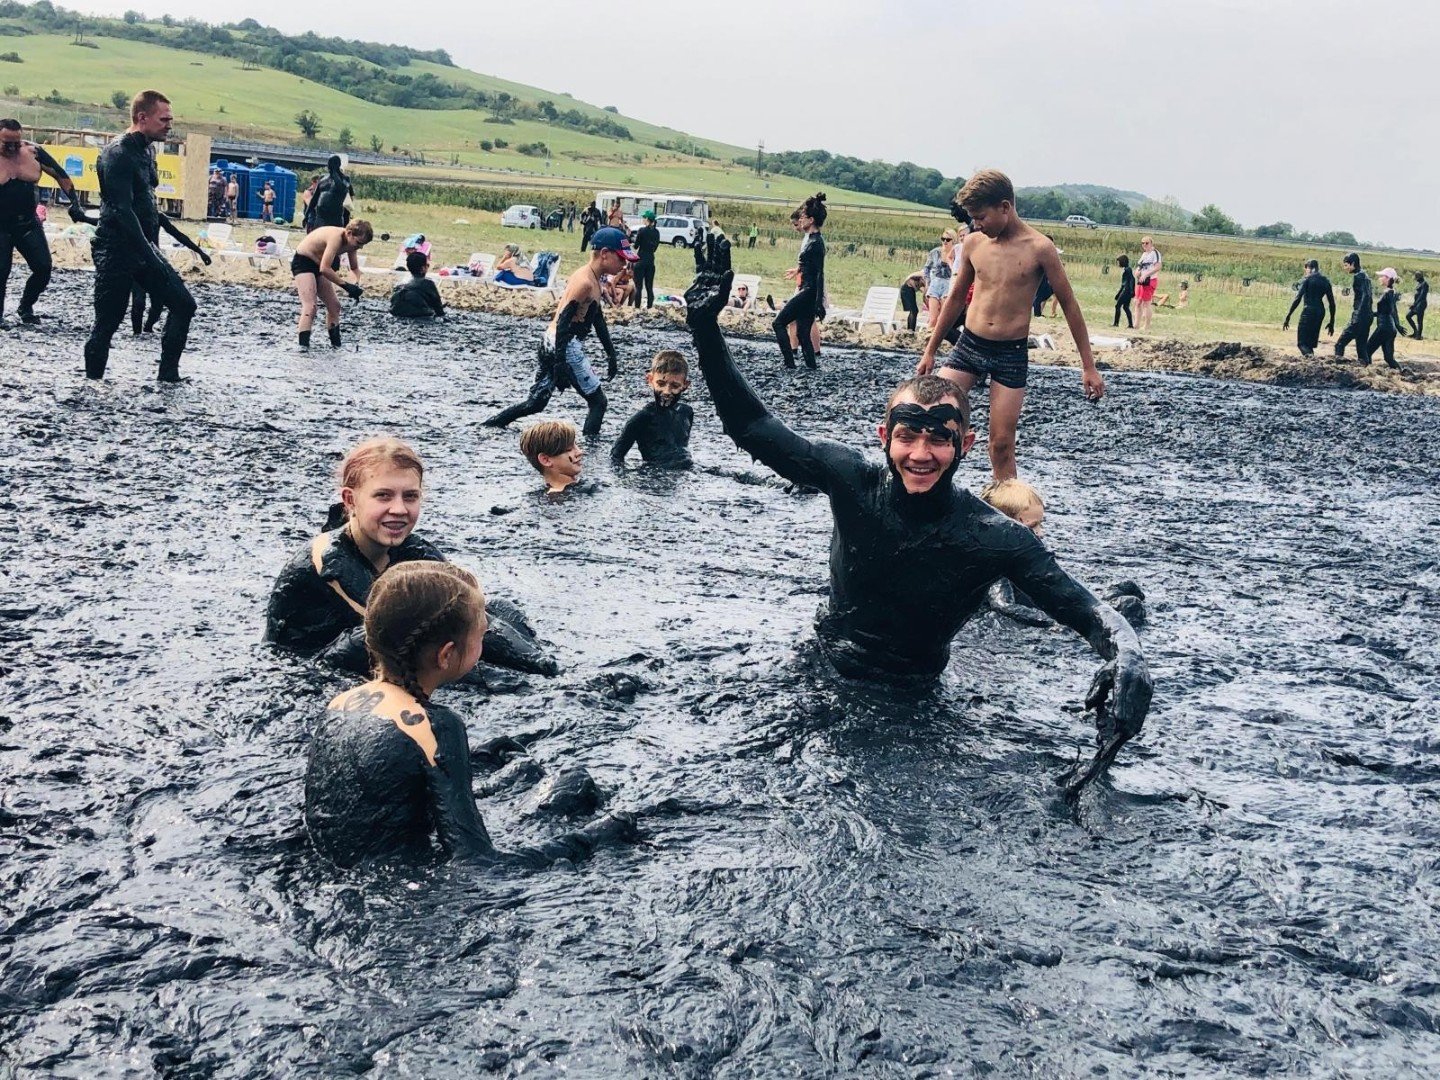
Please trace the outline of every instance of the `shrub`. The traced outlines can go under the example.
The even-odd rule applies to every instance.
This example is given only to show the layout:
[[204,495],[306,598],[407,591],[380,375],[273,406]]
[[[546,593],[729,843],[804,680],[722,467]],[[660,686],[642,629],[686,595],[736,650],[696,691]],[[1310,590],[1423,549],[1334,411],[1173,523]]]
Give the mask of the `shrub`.
[[495,148],[499,149],[503,149],[507,148],[509,144],[506,140],[497,137],[494,141]]
[[494,144],[489,140],[481,140],[480,147],[484,152],[491,152],[494,148]]
[[111,104],[117,109],[122,110],[128,109],[130,102],[130,97],[123,90],[114,90],[110,97]]
[[17,52],[9,51],[10,52],[0,53],[0,62],[19,63],[24,63],[23,59]]

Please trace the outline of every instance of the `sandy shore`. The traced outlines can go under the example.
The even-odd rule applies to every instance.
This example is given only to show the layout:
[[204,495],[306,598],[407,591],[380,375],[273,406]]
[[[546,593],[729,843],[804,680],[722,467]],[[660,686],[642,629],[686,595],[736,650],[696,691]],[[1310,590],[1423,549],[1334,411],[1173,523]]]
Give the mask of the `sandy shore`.
[[[1096,349],[1097,362],[1103,370],[1172,372],[1285,386],[1330,387],[1440,396],[1440,357],[1408,358],[1399,372],[1387,368],[1378,360],[1367,367],[1321,355],[1305,360],[1293,349],[1237,342],[1192,342],[1152,337],[1134,337],[1129,348]],[[439,288],[447,307],[535,318],[552,313],[555,299],[546,291],[508,290],[467,280],[439,280]],[[210,268],[188,264],[188,256],[179,262],[183,277],[244,284],[256,288],[290,290],[289,269],[277,263],[262,271],[243,259],[216,259]],[[824,345],[920,352],[926,336],[902,330],[887,334],[874,323],[860,329],[834,320],[824,324]],[[1048,322],[1045,328],[1057,348],[1032,352],[1033,362],[1079,367],[1079,356],[1062,322]],[[726,331],[737,336],[770,339],[771,313],[729,311],[721,318]],[[631,322],[683,324],[683,313],[675,308],[638,309],[607,309],[606,318],[612,325]],[[57,267],[78,268],[89,265],[85,251],[61,248],[54,253]],[[367,274],[366,289],[371,296],[388,296],[392,280]]]

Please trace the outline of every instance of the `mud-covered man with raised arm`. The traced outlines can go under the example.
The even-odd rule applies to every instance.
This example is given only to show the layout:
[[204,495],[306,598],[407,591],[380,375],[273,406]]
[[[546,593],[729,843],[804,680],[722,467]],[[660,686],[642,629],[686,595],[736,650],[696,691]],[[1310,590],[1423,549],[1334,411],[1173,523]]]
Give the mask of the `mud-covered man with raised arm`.
[[179,363],[197,305],[182,280],[150,237],[159,237],[159,213],[151,184],[152,164],[150,145],[167,139],[174,119],[168,98],[155,89],[137,93],[131,104],[132,123],[127,132],[102,150],[97,161],[101,203],[99,223],[92,245],[95,268],[95,323],[84,349],[87,378],[104,378],[112,338],[124,318],[136,284],[169,311],[162,339],[158,379],[163,382],[180,382]]
[[1085,638],[1106,662],[1093,681],[1086,703],[1097,712],[1100,751],[1088,775],[1094,775],[1142,725],[1152,696],[1152,681],[1135,632],[1123,618],[1068,575],[1032,532],[953,484],[954,472],[974,441],[964,392],[947,380],[927,375],[906,380],[892,393],[877,433],[886,458],[884,465],[870,463],[859,450],[827,440],[811,440],[798,435],[767,410],[738,370],[716,322],[732,288],[727,257],[710,258],[686,294],[687,315],[702,372],[726,433],[743,449],[791,482],[818,489],[828,495],[834,520],[830,560],[830,596],[816,623],[821,649],[834,667],[846,677],[887,681],[937,678],[948,662],[951,639],[972,615],[985,608],[988,586],[1003,577],[1028,594],[1038,607]]
[[51,176],[70,201],[70,214],[73,220],[83,222],[87,220],[76,199],[73,181],[43,147],[24,138],[21,124],[15,119],[0,119],[0,329],[9,329],[10,325],[3,315],[5,291],[15,251],[19,251],[31,271],[23,290],[17,314],[22,323],[33,324],[41,322],[33,306],[52,278],[52,262],[48,242],[36,213],[36,187],[43,173]]

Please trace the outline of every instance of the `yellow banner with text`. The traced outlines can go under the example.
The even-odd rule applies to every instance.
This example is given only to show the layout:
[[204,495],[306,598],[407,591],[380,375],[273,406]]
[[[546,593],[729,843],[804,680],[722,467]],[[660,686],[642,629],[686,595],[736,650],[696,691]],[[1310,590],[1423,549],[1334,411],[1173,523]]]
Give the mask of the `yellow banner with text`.
[[[98,192],[99,186],[96,165],[99,153],[99,148],[42,144],[44,148],[60,165],[79,191]],[[157,198],[170,199],[183,198],[182,172],[184,158],[178,154],[163,153],[155,156],[160,185],[156,190]],[[55,180],[42,173],[40,186],[57,187]]]

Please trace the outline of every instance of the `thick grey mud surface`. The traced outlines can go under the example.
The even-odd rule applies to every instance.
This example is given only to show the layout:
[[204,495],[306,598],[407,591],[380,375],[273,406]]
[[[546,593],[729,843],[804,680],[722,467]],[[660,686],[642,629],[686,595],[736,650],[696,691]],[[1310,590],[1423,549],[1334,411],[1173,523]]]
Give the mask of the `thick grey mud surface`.
[[[837,683],[813,660],[811,619],[825,585],[829,514],[821,498],[789,493],[731,447],[697,386],[693,474],[612,473],[602,452],[588,460],[600,490],[547,504],[509,434],[486,433],[477,421],[528,387],[539,323],[476,314],[424,329],[394,326],[371,300],[345,323],[353,349],[294,352],[291,298],[201,286],[187,386],[159,392],[152,380],[158,343],[120,337],[104,386],[79,378],[89,279],[63,272],[44,302],[48,324],[0,339],[0,452],[6,463],[0,652],[0,1074],[47,1076],[624,1075],[1434,1076],[1440,1069],[1440,735],[1436,527],[1440,522],[1440,402],[1119,373],[1101,406],[1083,403],[1074,370],[1034,370],[1020,461],[1050,499],[1049,540],[1082,581],[1139,580],[1148,592],[1155,704],[1144,734],[1072,812],[1052,782],[1090,736],[1077,708],[1096,661],[1073,635],[978,620],[964,630],[942,684],[919,698]],[[307,726],[343,682],[259,646],[264,601],[276,570],[322,524],[338,454],[376,431],[403,434],[431,464],[422,532],[526,609],[567,670],[490,697],[446,690],[478,742],[518,735],[547,770],[584,764],[623,810],[681,798],[636,847],[604,850],[584,866],[524,874],[461,869],[336,873],[309,851],[300,816]],[[906,357],[861,352],[825,355],[819,374],[782,374],[773,349],[738,343],[738,358],[775,409],[802,431],[865,443]],[[642,398],[640,372],[657,346],[689,344],[674,331],[622,329],[609,436]],[[502,845],[535,840],[558,828],[513,787],[489,783],[481,810]],[[974,490],[988,472],[977,452],[958,477]],[[568,393],[550,411],[579,421],[583,406]]]

